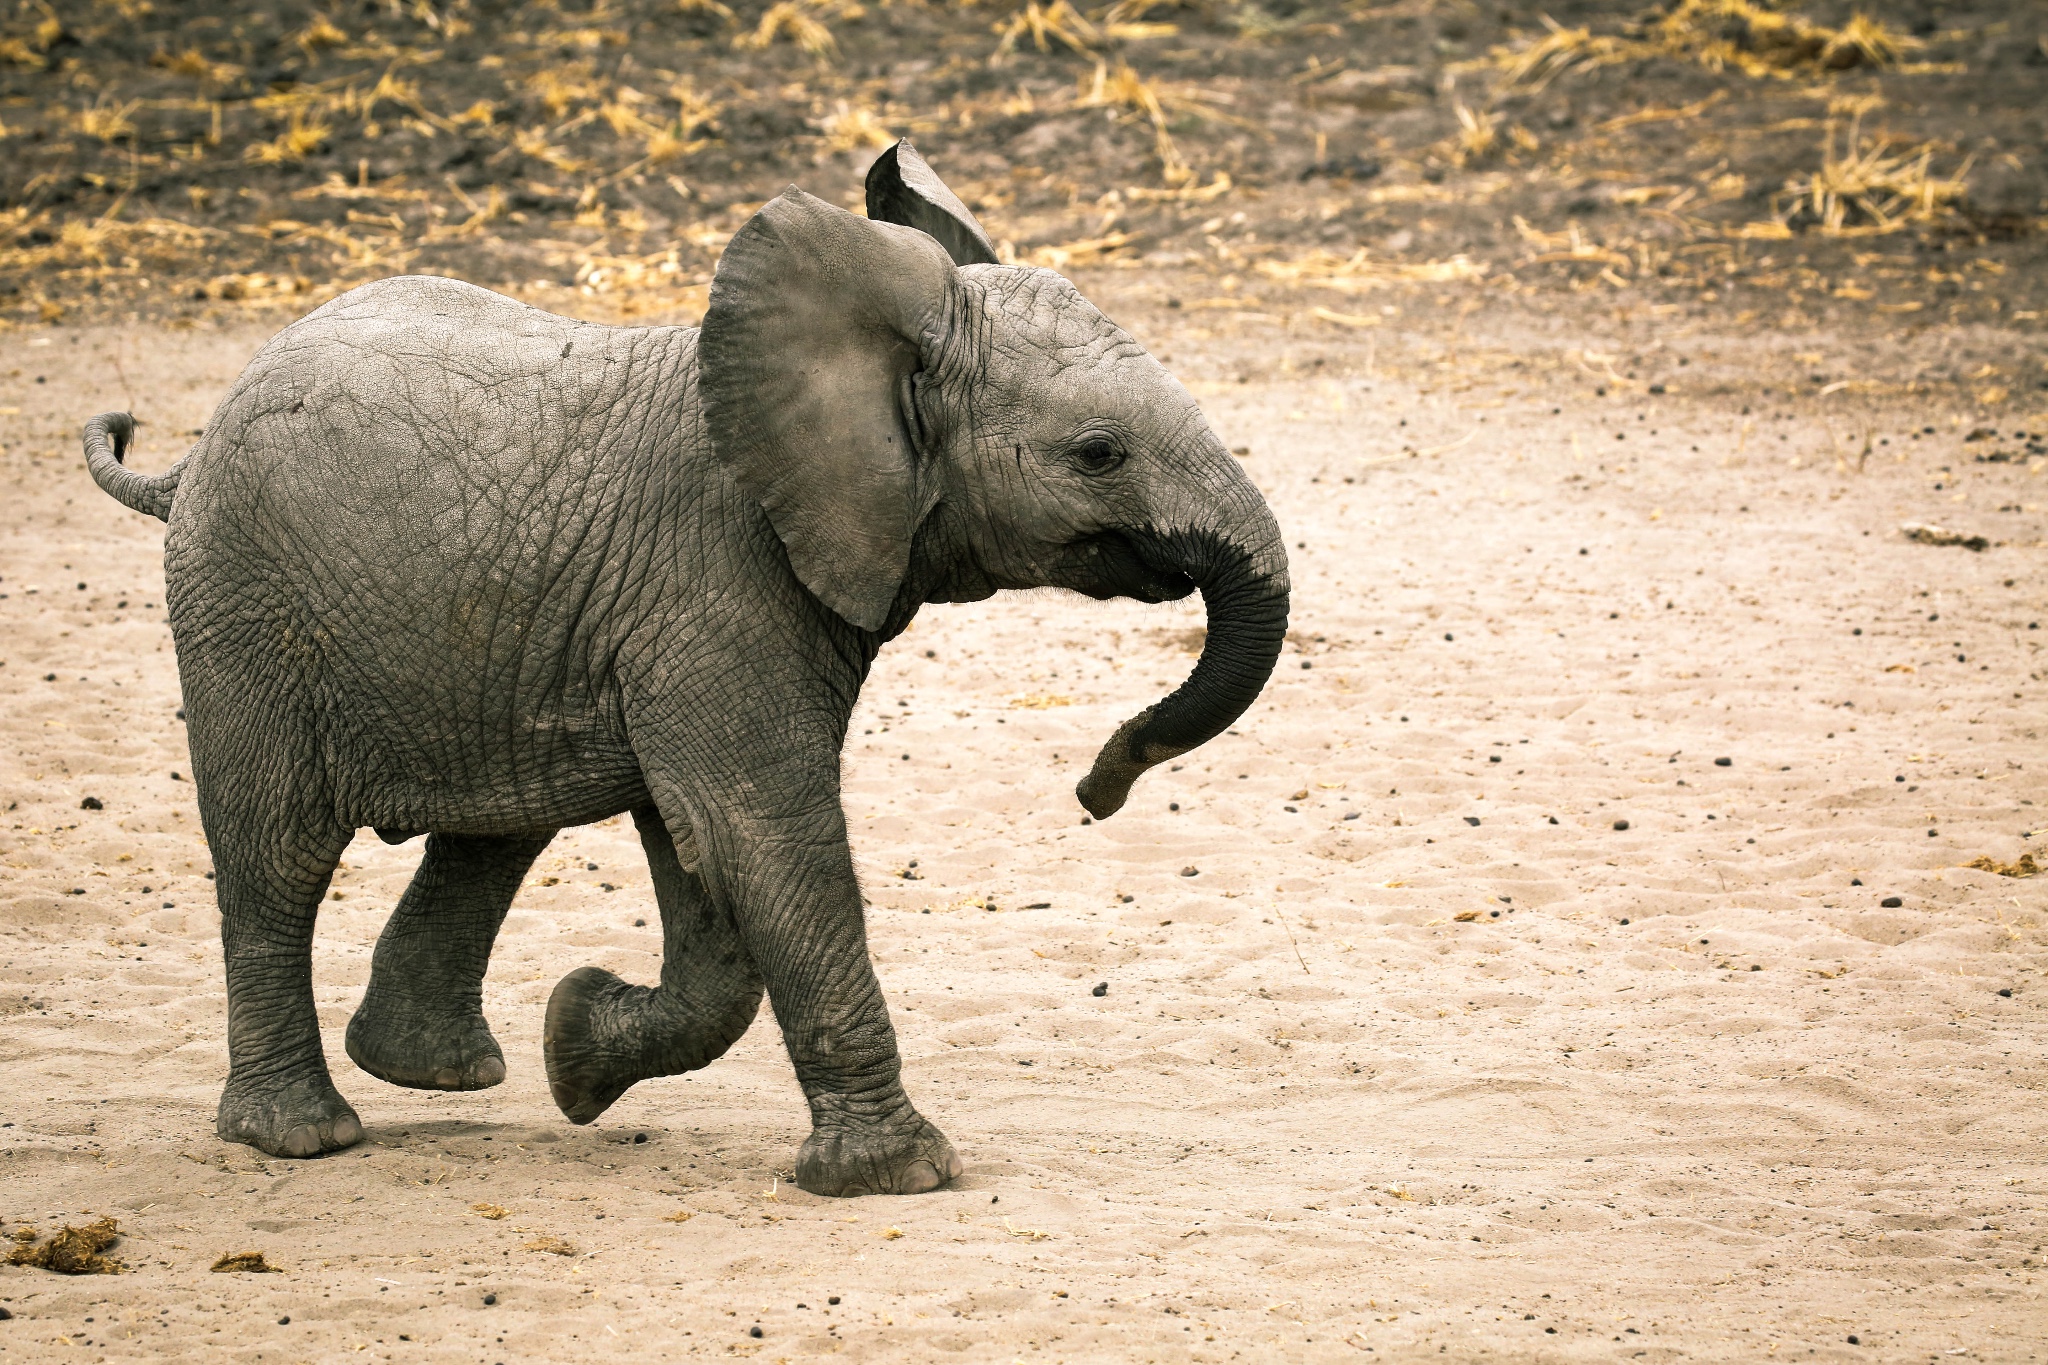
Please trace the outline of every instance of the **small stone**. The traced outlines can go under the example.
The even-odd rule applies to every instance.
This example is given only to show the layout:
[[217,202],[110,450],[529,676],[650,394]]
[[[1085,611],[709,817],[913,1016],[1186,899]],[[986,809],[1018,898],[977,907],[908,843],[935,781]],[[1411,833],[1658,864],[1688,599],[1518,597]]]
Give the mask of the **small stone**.
[[749,1329],[749,1337],[757,1339],[763,1338],[764,1334],[763,1330],[758,1324]]
[[1732,767],[1732,758],[1728,757],[1719,757],[1714,760],[1714,765],[1718,767]]
[[644,918],[636,918],[634,922],[634,927],[645,927],[646,922]]
[[1881,908],[1898,908],[1902,907],[1903,902],[1901,897],[1895,896],[1891,896],[1882,899],[1880,903]]
[[1624,819],[1613,822],[1613,828],[1617,831],[1627,831],[1630,827],[1630,822]]
[[1853,886],[1861,886],[1863,884],[1860,878],[1852,878],[1850,884]]
[[[1108,982],[1100,982],[1092,988],[1091,995],[1097,998],[1101,998],[1106,996],[1108,989]],[[2008,990],[2005,994],[2011,994]]]
[[1467,825],[1477,827],[1482,823],[1480,817],[1466,816],[1464,819]]
[[288,1314],[285,1316],[281,1316],[278,1320],[278,1325],[288,1325],[291,1320]]
[[80,810],[98,811],[104,809],[103,803],[99,798],[92,796],[87,796],[80,802]]
[[1846,1338],[1847,1344],[1854,1345],[1860,1345],[1860,1340],[1856,1334],[1851,1334]]
[[636,1132],[632,1140],[635,1145],[645,1144],[648,1139],[646,1132]]
[[497,1296],[493,1293],[488,1293],[482,1297],[482,1303],[486,1306],[494,1306],[497,1302]]
[[1193,866],[1183,867],[1179,875],[1183,877],[1193,877],[1199,875],[1199,869]]
[[1625,926],[1630,924],[1631,922],[1629,918],[1622,918],[1619,922],[1620,924]]
[[2012,988],[2002,988],[1997,992],[2000,997],[2007,998],[2011,998],[2013,994]]
[[841,1301],[840,1295],[832,1295],[827,1300],[829,1305],[837,1306]]

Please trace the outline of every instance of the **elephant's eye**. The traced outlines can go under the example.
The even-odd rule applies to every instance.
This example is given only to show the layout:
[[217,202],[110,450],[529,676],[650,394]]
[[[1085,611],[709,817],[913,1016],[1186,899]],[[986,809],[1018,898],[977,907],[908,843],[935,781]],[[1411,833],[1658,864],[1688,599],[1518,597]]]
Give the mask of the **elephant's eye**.
[[1073,449],[1072,458],[1085,473],[1100,474],[1112,471],[1123,463],[1125,456],[1121,448],[1107,437],[1093,436],[1082,439]]

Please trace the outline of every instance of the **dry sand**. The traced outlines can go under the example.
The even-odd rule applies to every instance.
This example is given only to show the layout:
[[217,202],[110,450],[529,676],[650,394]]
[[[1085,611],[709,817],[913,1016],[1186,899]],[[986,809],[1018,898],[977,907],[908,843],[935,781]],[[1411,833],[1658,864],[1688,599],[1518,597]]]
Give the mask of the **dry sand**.
[[[1181,676],[1198,613],[1032,595],[928,612],[877,664],[848,753],[847,802],[912,1095],[958,1144],[970,1174],[925,1198],[821,1201],[786,1183],[805,1115],[771,1019],[705,1073],[642,1085],[586,1130],[556,1114],[538,1060],[543,1000],[562,973],[589,962],[650,981],[659,941],[636,839],[623,821],[562,833],[508,919],[485,992],[511,1077],[472,1096],[404,1092],[355,1071],[340,1044],[378,933],[420,850],[358,840],[321,922],[315,970],[330,1063],[369,1131],[361,1147],[318,1162],[275,1161],[211,1135],[225,1058],[221,963],[161,601],[160,528],[98,494],[76,454],[81,419],[123,405],[148,419],[140,464],[167,464],[269,328],[0,333],[0,805],[0,1214],[9,1230],[118,1217],[129,1274],[75,1278],[0,1266],[0,1359],[547,1360],[738,1355],[898,1360],[2038,1360],[2046,1353],[2048,884],[1959,866],[2048,845],[2042,462],[1974,463],[1963,410],[1896,399],[1766,397],[1805,361],[1746,336],[1660,332],[1668,393],[1594,379],[1539,322],[1473,320],[1461,339],[1153,309],[1127,276],[1110,292],[1192,379],[1296,542],[1296,636],[1265,698],[1230,735],[1146,779],[1120,817],[1084,828],[1070,787],[1112,725]],[[1907,518],[1987,533],[1984,553],[1907,542]],[[283,1274],[209,1274],[222,1254],[261,1250]]]

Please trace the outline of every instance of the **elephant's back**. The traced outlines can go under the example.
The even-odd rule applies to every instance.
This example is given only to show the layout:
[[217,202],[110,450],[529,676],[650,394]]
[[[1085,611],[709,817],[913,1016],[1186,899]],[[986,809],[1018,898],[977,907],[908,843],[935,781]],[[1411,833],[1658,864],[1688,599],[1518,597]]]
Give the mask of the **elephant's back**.
[[253,518],[375,517],[423,531],[439,515],[475,516],[480,507],[532,495],[548,484],[586,485],[647,445],[680,441],[694,375],[695,331],[675,328],[619,329],[557,316],[467,283],[433,277],[397,277],[351,290],[284,330],[257,354],[221,405],[195,453],[173,518],[207,520],[216,534]]

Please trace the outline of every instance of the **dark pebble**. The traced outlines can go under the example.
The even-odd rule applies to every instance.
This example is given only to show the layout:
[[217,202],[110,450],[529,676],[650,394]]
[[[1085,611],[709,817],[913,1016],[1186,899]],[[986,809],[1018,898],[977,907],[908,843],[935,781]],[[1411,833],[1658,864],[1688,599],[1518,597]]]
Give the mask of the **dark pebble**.
[[1627,925],[1631,923],[1630,919],[1624,918],[1618,922],[1622,925]]
[[1937,837],[1938,831],[1935,829],[1930,828],[1927,832],[1927,837],[1932,838]]
[[288,1325],[291,1320],[287,1314],[286,1316],[281,1316],[278,1320],[278,1325]]
[[749,1336],[756,1339],[761,1339],[764,1335],[763,1330],[758,1324],[749,1329]]
[[1616,820],[1613,824],[1613,828],[1617,831],[1625,831],[1630,829],[1630,822],[1624,819],[1622,820]]
[[1861,886],[1863,884],[1860,878],[1852,878],[1850,885],[1855,886]]
[[841,1298],[837,1295],[833,1295],[828,1298],[828,1304],[835,1306],[841,1302]]
[[642,1132],[639,1132],[634,1135],[632,1142],[637,1145],[646,1143],[648,1139],[646,1133]]
[[1903,902],[1901,897],[1895,896],[1891,896],[1882,899],[1880,903],[1881,908],[1898,908],[1902,907]]
[[1548,817],[1548,823],[1552,825],[1556,825],[1560,823],[1555,816],[1551,817]]
[[637,918],[634,922],[634,927],[645,927],[646,922],[644,918]]
[[482,1302],[486,1306],[494,1306],[497,1302],[497,1296],[491,1292],[483,1296]]
[[[1091,995],[1097,998],[1105,997],[1108,989],[1108,982],[1100,982],[1092,988]],[[2004,994],[2010,994],[2009,991]]]
[[1084,826],[1092,825],[1093,822],[1092,817],[1083,815],[1079,823]]
[[1860,1341],[1859,1336],[1852,1334],[1846,1338],[1848,1344],[1855,1345],[1859,1345]]
[[1726,757],[1720,757],[1713,760],[1716,767],[1732,767],[1732,758]]
[[1468,816],[1463,818],[1468,825],[1476,827],[1481,824],[1481,819],[1477,817]]
[[1454,641],[1454,636],[1450,633],[1446,633],[1444,636],[1445,641]]
[[105,809],[103,803],[99,798],[92,796],[87,796],[80,802],[80,809],[84,810],[97,811]]
[[1999,996],[2006,998],[2011,998],[2014,992],[2009,988],[2003,988],[1998,991]]

